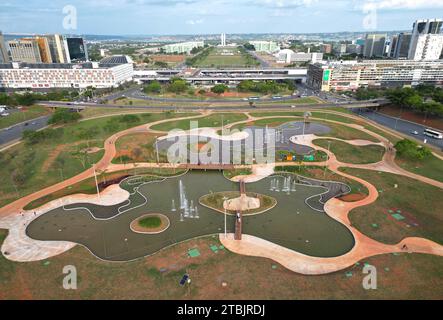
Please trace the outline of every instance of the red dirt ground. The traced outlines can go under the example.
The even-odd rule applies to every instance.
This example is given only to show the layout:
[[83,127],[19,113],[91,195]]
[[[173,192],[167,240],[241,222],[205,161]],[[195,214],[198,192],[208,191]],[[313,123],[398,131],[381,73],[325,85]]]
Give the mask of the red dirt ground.
[[186,56],[182,55],[155,55],[150,57],[153,61],[164,62],[175,62],[179,63],[184,61],[186,58]]

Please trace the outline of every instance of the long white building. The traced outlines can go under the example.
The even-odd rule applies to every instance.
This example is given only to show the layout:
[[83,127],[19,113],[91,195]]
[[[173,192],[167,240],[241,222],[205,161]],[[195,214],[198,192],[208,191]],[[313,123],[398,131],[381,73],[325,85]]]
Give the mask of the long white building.
[[14,63],[0,64],[0,88],[9,89],[40,89],[63,88],[85,88],[89,87],[102,88],[116,87],[125,82],[132,80],[134,72],[133,62],[128,56],[116,56],[104,59],[100,62],[93,62],[73,64],[50,64],[40,63],[36,64],[22,63]]
[[313,64],[309,66],[307,80],[307,84],[314,89],[324,91],[346,91],[355,90],[361,87],[383,87],[413,85],[412,86],[424,83],[443,85],[443,60],[433,61],[391,60],[367,60],[360,62],[356,61],[332,62],[328,62]]

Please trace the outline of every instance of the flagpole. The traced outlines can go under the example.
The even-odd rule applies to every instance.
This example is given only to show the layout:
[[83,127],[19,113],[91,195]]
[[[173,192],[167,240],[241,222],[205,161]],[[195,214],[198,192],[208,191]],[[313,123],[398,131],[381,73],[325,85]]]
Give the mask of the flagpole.
[[100,199],[100,192],[98,184],[96,169],[96,164],[93,165],[94,175],[96,186],[98,198]]

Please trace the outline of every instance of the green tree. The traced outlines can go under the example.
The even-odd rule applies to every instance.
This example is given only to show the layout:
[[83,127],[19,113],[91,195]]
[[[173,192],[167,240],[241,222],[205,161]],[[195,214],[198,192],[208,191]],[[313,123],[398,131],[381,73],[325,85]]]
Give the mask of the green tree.
[[70,110],[58,108],[48,121],[48,124],[64,124],[76,122],[82,118],[82,116],[77,112],[71,112]]
[[224,93],[228,91],[229,91],[229,90],[228,86],[227,86],[223,84],[219,84],[217,85],[216,85],[211,88],[211,92],[216,93],[214,94],[219,94],[219,95]]
[[395,146],[398,154],[402,157],[407,158],[413,160],[422,160],[431,155],[433,153],[427,148],[419,145],[415,142],[408,139],[406,139],[399,141]]
[[148,85],[144,87],[144,92],[148,94],[151,93],[160,93],[162,89],[160,82],[156,81],[152,81],[152,82],[148,84]]
[[188,89],[188,84],[186,81],[186,80],[179,78],[173,78],[172,77],[171,82],[167,89],[170,92],[176,93],[177,94],[186,92]]

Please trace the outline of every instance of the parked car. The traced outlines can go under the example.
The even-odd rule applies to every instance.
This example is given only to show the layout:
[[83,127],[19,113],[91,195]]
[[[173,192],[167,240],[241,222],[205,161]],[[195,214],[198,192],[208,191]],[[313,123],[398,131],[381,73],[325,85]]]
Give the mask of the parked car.
[[185,274],[181,280],[180,283],[181,286],[184,286],[187,282],[189,279],[189,275],[187,274]]

